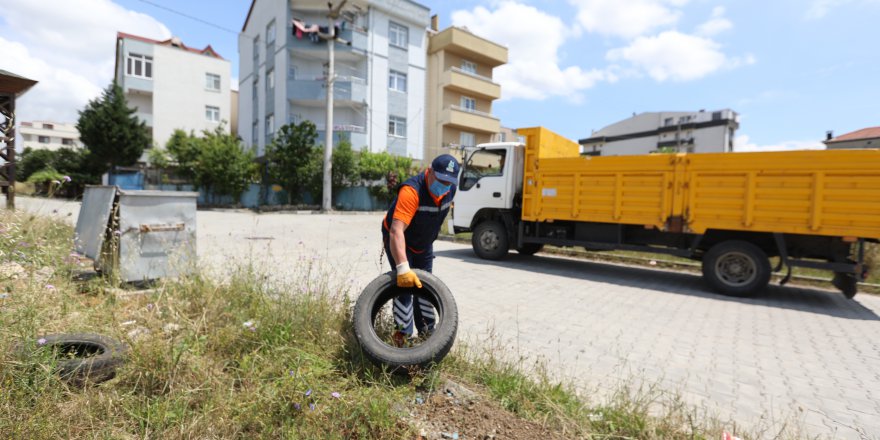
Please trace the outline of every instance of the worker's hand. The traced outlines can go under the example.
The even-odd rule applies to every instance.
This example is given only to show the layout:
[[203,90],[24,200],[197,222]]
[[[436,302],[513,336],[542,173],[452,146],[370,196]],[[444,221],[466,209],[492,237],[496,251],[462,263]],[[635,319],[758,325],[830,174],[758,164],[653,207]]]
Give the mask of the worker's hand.
[[405,262],[397,265],[397,284],[399,287],[410,288],[414,287],[421,288],[423,287],[418,277],[415,272],[410,269],[408,262]]

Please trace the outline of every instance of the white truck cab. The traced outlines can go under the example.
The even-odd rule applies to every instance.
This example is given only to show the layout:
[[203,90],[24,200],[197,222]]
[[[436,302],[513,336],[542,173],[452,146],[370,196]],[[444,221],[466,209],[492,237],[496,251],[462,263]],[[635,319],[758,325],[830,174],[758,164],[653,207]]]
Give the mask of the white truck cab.
[[482,210],[511,210],[518,208],[516,198],[521,195],[524,165],[525,144],[516,142],[503,142],[499,143],[488,143],[466,148],[463,165],[459,181],[458,191],[455,197],[453,213],[453,228],[456,233],[470,231],[475,225],[475,221]]

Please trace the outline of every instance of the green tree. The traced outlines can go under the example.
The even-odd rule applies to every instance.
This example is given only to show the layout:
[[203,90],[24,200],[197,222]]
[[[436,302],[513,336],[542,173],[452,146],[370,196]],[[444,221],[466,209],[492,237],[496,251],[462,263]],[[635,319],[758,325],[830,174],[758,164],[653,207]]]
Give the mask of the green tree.
[[315,198],[320,196],[320,190],[317,195],[314,191],[316,177],[320,181],[322,171],[321,167],[315,167],[315,162],[321,150],[315,146],[317,131],[313,122],[305,120],[299,124],[288,124],[281,127],[276,136],[266,148],[267,174],[271,181],[280,185],[288,192],[288,203],[301,202],[303,191],[309,190]]
[[[358,159],[349,141],[342,141],[337,144],[332,153],[332,187],[336,189],[353,186],[360,181],[360,177],[358,167]],[[323,151],[320,152],[323,160]]]
[[364,148],[359,155],[358,166],[360,178],[370,185],[370,190],[373,195],[382,200],[390,200],[394,195],[394,188],[400,183],[417,172],[411,158],[395,156],[385,152],[373,153]]
[[116,166],[127,166],[134,165],[151,142],[145,123],[134,116],[136,110],[128,107],[123,91],[117,84],[113,83],[105,89],[100,97],[89,102],[84,110],[80,111],[77,126],[81,140],[88,152],[87,163],[93,174],[99,175],[111,170]]
[[196,174],[195,168],[196,168],[200,154],[201,140],[192,133],[187,134],[186,132],[180,129],[176,129],[166,143],[166,148],[171,160],[175,163],[175,168],[179,176],[186,179],[193,180]]
[[254,160],[256,155],[252,149],[245,149],[238,137],[224,132],[224,128],[222,124],[213,131],[204,131],[204,137],[199,140],[200,146],[198,159],[194,169],[196,185],[204,188],[211,194],[232,196],[234,200],[238,200],[248,185],[257,177],[257,165]]
[[17,170],[17,178],[22,181],[26,181],[33,174],[50,166],[55,157],[55,152],[44,149],[33,149],[28,147],[23,150]]

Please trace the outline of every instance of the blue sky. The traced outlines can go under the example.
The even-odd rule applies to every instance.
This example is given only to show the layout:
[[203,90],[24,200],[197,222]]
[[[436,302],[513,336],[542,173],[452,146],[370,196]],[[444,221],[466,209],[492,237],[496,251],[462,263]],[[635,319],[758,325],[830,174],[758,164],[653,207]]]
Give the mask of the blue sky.
[[[634,112],[731,108],[742,114],[738,142],[743,149],[815,147],[829,129],[838,134],[880,124],[880,56],[876,23],[880,15],[880,0],[777,0],[773,1],[659,0],[487,0],[422,1],[440,16],[441,26],[461,25],[509,47],[510,64],[495,71],[504,96],[493,108],[506,127],[543,125],[574,139],[590,136],[591,131],[628,117]],[[29,92],[22,107],[36,119],[74,119],[79,108],[112,78],[113,38],[117,29],[156,38],[179,35],[188,46],[202,47],[209,44],[232,63],[233,77],[237,77],[237,35],[172,13],[149,3],[166,6],[234,31],[241,30],[250,0],[181,1],[161,0],[44,0],[36,1],[0,0],[0,45],[8,55],[0,59],[0,67],[41,79],[42,90]]]

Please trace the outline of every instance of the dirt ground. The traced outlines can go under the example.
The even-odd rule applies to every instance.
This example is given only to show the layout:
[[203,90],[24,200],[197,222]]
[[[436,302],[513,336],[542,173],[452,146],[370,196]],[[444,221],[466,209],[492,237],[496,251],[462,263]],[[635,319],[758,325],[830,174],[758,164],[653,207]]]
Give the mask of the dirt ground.
[[563,440],[570,437],[543,427],[539,424],[525,420],[502,408],[485,397],[485,390],[469,385],[470,389],[454,381],[447,379],[444,386],[431,393],[417,395],[411,403],[411,422],[420,432],[418,440],[474,439],[482,440],[521,439]]

